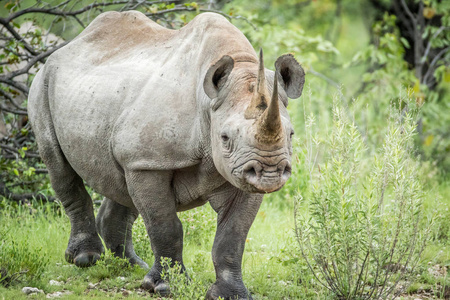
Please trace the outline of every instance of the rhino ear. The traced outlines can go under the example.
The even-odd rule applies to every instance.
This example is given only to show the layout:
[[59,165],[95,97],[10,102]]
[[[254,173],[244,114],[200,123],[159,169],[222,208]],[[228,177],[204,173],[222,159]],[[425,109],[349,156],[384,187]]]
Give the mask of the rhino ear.
[[297,98],[301,96],[305,80],[305,73],[303,69],[300,65],[291,54],[281,55],[275,62],[276,73],[278,77],[280,83],[286,92],[287,96],[292,99]]
[[226,81],[234,66],[234,61],[229,55],[225,55],[218,61],[209,68],[206,74],[204,79],[203,86],[204,90],[208,97],[212,99],[216,98],[218,94],[220,89],[222,88]]

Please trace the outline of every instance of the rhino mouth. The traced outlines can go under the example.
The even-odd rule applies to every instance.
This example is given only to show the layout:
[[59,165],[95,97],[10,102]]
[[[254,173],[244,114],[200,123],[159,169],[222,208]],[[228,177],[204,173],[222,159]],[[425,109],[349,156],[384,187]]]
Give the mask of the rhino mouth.
[[250,160],[241,167],[233,171],[233,175],[237,178],[240,184],[242,190],[252,193],[271,193],[280,190],[284,185],[291,175],[291,167],[290,163],[286,158],[277,163],[272,165],[261,162],[255,159],[256,160]]

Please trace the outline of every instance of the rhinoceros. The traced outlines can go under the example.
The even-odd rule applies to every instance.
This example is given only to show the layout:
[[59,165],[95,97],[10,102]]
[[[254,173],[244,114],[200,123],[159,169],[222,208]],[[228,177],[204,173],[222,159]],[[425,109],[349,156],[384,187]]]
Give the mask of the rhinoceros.
[[[132,225],[140,213],[144,221],[155,259],[143,282],[143,288],[166,296],[170,291],[169,284],[161,278],[161,257],[167,257],[180,264],[183,272],[183,230],[177,212],[203,205],[208,202],[217,213],[217,230],[212,251],[212,258],[216,273],[216,281],[207,292],[206,299],[252,299],[242,280],[241,264],[247,234],[265,194],[279,190],[290,177],[293,129],[287,110],[288,98],[298,98],[301,94],[306,73],[292,55],[286,54],[276,59],[275,72],[265,69],[261,50],[259,57],[245,36],[224,17],[214,13],[202,13],[180,30],[169,30],[152,21],[140,12],[103,12],[74,40],[50,56],[35,78],[30,90],[28,110],[42,159],[48,167],[52,186],[70,220],[71,232],[65,256],[67,261],[83,268],[94,264],[104,250],[101,241],[117,255],[127,257],[131,263],[149,267],[135,253],[132,242]],[[105,197],[95,219],[92,201],[85,188],[85,183]]]

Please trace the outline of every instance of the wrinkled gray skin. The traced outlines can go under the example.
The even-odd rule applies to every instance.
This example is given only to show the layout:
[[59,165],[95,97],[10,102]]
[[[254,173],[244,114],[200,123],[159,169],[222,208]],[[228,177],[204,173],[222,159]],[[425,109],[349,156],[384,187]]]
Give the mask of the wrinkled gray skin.
[[[264,103],[251,112],[252,118],[244,115],[255,95],[259,60],[247,39],[223,17],[209,13],[202,14],[178,31],[165,29],[137,12],[109,12],[101,15],[72,42],[54,53],[37,75],[31,88],[28,110],[42,158],[47,165],[53,187],[71,221],[71,232],[65,259],[81,267],[92,265],[104,250],[98,234],[104,239],[106,246],[118,255],[125,255],[132,263],[147,266],[134,252],[131,235],[132,224],[140,213],[143,217],[155,258],[154,264],[144,279],[144,288],[166,295],[169,291],[168,284],[161,280],[160,257],[169,257],[182,264],[183,230],[176,212],[193,208],[209,202],[218,215],[218,224],[212,254],[217,280],[207,293],[207,299],[226,298],[251,299],[241,278],[241,263],[246,237],[265,193],[280,189],[290,175],[292,125],[286,110],[287,96],[300,97],[304,79],[303,70],[289,54],[277,60],[278,98],[274,102],[279,109],[280,127],[263,139],[258,139],[257,117],[265,111]],[[84,186],[83,181],[106,197],[95,220],[92,202]],[[274,72],[265,69],[266,78],[262,80],[260,98],[268,100],[273,89]]]

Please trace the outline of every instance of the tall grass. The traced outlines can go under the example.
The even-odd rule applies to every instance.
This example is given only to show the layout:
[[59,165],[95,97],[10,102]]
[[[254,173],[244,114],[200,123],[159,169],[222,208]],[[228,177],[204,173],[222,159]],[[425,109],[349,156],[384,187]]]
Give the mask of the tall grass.
[[[307,143],[305,152],[306,168],[310,174],[310,192],[298,195],[296,211],[296,233],[302,255],[318,282],[328,289],[339,299],[387,299],[400,293],[402,289],[396,288],[398,283],[407,279],[412,274],[424,248],[429,225],[422,222],[423,189],[419,179],[419,166],[413,155],[413,138],[415,134],[417,109],[411,101],[402,109],[391,108],[390,116],[386,123],[383,146],[376,153],[370,153],[358,128],[349,118],[341,103],[335,99],[333,107],[333,120],[331,134],[322,142],[315,133],[315,119],[313,115],[306,117]],[[319,164],[317,157],[322,157]]]

